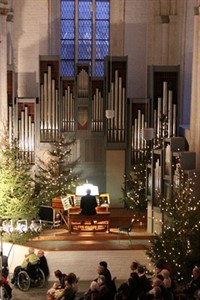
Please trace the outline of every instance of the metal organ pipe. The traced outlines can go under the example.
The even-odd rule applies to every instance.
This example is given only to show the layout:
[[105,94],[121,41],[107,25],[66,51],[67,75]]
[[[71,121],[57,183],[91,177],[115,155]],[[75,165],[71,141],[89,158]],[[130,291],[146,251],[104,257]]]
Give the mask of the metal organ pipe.
[[[92,130],[98,132],[102,131],[103,129],[103,99],[101,93],[98,88],[96,88],[95,93],[93,97],[92,106]],[[110,94],[108,94],[108,102],[110,102]]]

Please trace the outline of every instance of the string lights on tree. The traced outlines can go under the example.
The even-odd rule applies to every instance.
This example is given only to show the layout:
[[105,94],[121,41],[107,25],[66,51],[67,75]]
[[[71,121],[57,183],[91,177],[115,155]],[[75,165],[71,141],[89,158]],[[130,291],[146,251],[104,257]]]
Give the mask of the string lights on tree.
[[57,141],[51,144],[51,148],[48,152],[48,159],[44,160],[40,159],[38,165],[38,169],[36,173],[36,187],[37,197],[43,204],[50,205],[52,204],[52,199],[56,197],[64,195],[65,197],[67,193],[71,193],[74,191],[77,184],[77,176],[72,175],[72,169],[76,164],[76,162],[71,162],[71,148],[75,140],[70,141],[66,141],[62,135]]
[[[36,199],[34,195],[35,191],[34,181],[31,175],[31,167],[29,163],[24,157],[23,161],[20,157],[20,151],[18,145],[18,141],[14,139],[11,140],[5,132],[0,141],[0,159],[1,163],[0,170],[0,219],[3,220],[2,225],[5,223],[8,223],[12,224],[9,231],[7,232],[9,241],[21,243],[31,237],[31,232],[28,231],[24,232],[20,232],[20,235],[18,230],[10,230],[16,228],[19,223],[19,220],[27,220],[31,222],[31,220],[36,218],[38,213],[40,202]],[[5,239],[7,235],[5,231],[4,237]],[[1,227],[5,230],[4,226]]]
[[156,262],[156,260],[162,257],[171,265],[173,270],[176,275],[179,282],[186,281],[188,280],[191,273],[191,270],[195,265],[200,263],[199,253],[200,249],[200,242],[199,238],[200,230],[200,200],[194,197],[193,193],[195,172],[192,177],[186,177],[185,171],[183,171],[179,162],[177,162],[174,175],[173,190],[173,196],[167,199],[157,192],[157,201],[164,216],[162,224],[162,233],[155,236],[151,243],[151,248],[147,253],[152,262]]

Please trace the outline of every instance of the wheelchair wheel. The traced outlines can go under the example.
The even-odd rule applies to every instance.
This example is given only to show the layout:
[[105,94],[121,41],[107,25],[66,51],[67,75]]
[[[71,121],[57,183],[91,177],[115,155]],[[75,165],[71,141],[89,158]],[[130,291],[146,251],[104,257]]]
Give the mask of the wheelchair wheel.
[[38,267],[36,278],[35,283],[37,287],[42,288],[44,286],[45,282],[45,276],[43,271],[39,268]]
[[31,282],[30,278],[27,272],[25,271],[20,271],[18,275],[18,279],[17,284],[19,288],[23,291],[25,291],[29,290],[30,286],[30,282]]

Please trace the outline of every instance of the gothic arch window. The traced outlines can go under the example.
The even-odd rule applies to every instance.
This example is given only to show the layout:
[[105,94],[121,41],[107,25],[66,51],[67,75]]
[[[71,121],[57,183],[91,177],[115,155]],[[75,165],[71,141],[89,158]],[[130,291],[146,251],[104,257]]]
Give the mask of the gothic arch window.
[[78,63],[88,63],[90,76],[104,76],[104,59],[109,53],[110,25],[109,21],[110,19],[110,0],[61,0],[61,53],[61,70],[62,76],[75,76],[75,65]]

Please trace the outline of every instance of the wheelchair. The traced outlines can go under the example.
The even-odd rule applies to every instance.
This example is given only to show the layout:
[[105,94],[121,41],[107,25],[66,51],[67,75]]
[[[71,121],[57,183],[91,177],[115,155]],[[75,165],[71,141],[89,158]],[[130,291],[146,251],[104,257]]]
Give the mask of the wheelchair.
[[40,269],[38,265],[28,265],[28,266],[27,270],[21,270],[18,275],[17,280],[17,284],[20,290],[24,291],[28,291],[31,286],[41,288],[44,286],[45,282],[45,277],[44,272]]

